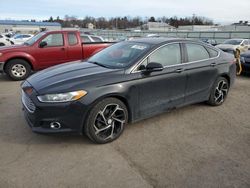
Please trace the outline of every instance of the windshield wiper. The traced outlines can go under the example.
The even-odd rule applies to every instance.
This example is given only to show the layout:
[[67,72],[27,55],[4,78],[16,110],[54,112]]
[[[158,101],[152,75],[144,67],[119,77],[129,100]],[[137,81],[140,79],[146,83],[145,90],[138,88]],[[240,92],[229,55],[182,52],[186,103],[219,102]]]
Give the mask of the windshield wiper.
[[95,64],[99,66],[106,67],[104,68],[109,68],[109,67],[98,62],[92,61],[87,61],[90,63]]

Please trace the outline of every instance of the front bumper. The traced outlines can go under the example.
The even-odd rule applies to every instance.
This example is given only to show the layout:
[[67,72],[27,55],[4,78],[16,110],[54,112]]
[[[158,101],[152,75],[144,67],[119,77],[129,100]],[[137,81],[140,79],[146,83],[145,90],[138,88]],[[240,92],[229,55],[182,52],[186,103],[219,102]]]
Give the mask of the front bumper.
[[[71,132],[72,133],[82,134],[84,121],[87,113],[87,107],[80,101],[76,101],[68,103],[59,103],[55,104],[47,103],[42,103],[38,101],[35,93],[33,93],[29,96],[23,92],[22,99],[25,94],[35,106],[34,111],[28,108],[31,106],[26,104],[24,100],[22,100],[24,115],[27,122],[31,128],[33,132],[42,133],[67,133]],[[61,127],[56,129],[51,127],[51,123],[59,121]]]
[[3,73],[4,71],[4,62],[0,62],[0,73]]

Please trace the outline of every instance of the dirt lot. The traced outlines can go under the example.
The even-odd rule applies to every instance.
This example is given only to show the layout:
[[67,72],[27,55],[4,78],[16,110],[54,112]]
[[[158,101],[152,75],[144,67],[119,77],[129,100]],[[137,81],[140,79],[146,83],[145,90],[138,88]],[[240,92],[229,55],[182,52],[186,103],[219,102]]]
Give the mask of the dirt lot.
[[224,105],[217,107],[211,107],[204,104],[199,104],[186,107],[128,126],[122,136],[116,141],[110,144],[102,145],[92,144],[86,137],[61,135],[53,136],[39,135],[32,132],[24,120],[21,108],[19,82],[10,81],[4,76],[0,76],[0,188],[17,187],[31,188],[46,187],[116,187],[143,187],[188,187],[192,188],[201,187],[236,187],[245,188],[250,187],[250,77],[238,77]]

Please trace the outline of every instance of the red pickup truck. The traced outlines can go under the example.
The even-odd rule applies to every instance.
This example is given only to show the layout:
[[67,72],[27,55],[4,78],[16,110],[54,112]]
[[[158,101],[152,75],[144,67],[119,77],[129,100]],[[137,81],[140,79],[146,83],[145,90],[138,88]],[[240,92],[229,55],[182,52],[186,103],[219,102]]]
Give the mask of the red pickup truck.
[[48,67],[67,62],[85,59],[91,56],[106,47],[110,45],[110,43],[84,43],[81,38],[79,31],[49,31],[45,32],[42,32],[30,39],[22,45],[17,45],[6,47],[0,47],[0,72],[5,72],[11,79],[16,80],[22,80],[26,78],[30,75],[31,71],[35,71],[47,68]]

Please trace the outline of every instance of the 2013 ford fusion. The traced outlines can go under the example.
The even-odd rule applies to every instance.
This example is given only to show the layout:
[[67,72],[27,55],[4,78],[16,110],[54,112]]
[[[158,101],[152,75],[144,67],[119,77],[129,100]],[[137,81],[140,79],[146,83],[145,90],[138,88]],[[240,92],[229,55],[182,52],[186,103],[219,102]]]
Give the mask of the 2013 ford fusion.
[[234,81],[236,72],[236,67],[233,56],[204,43],[181,39],[151,38],[126,41],[115,44],[105,49],[93,56],[86,62],[77,62],[56,66],[37,73],[27,79],[22,85],[22,100],[24,112],[27,121],[34,132],[45,133],[56,133],[69,132],[84,133],[93,141],[99,143],[105,143],[110,142],[118,138],[123,131],[126,124],[133,122],[179,107],[186,105],[205,101],[211,105],[217,106],[222,104],[226,99],[228,92]]

